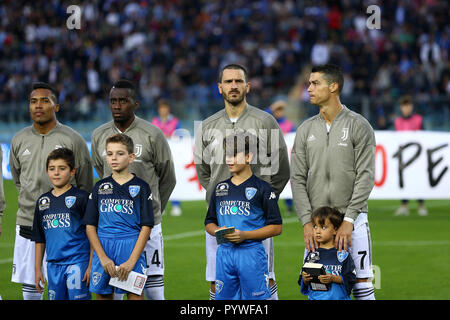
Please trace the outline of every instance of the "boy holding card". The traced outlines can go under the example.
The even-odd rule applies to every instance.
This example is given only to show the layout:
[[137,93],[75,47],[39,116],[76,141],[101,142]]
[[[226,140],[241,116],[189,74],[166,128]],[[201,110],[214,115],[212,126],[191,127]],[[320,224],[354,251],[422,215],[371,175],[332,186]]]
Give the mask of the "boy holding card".
[[306,263],[321,264],[326,272],[318,276],[318,285],[313,280],[313,276],[303,270],[298,282],[301,287],[301,292],[311,300],[351,300],[350,295],[354,284],[356,280],[356,273],[354,263],[352,258],[347,251],[343,250],[339,252],[334,246],[334,239],[337,231],[343,220],[343,216],[337,209],[328,207],[320,207],[313,212],[311,216],[313,223],[314,237],[319,245],[317,251],[309,251],[304,261],[304,268]]
[[228,169],[233,176],[217,185],[211,197],[205,221],[206,231],[213,236],[225,229],[225,242],[219,245],[216,258],[216,268],[215,299],[220,300],[262,300],[270,298],[268,265],[267,256],[261,240],[281,234],[282,228],[282,221],[275,193],[268,183],[253,175],[250,165],[252,158],[257,156],[257,138],[249,133],[237,132],[225,138],[223,142]]
[[74,153],[68,148],[59,148],[52,151],[48,156],[46,162],[46,171],[53,186],[50,191],[40,196],[36,203],[31,240],[35,242],[35,285],[38,292],[42,295],[44,280],[42,265],[45,250],[47,254],[47,271],[49,300],[89,300],[91,296],[88,288],[90,272],[90,247],[84,226],[82,222],[88,198],[88,193],[71,185],[69,180],[76,174]]
[[126,281],[131,271],[139,273],[145,277],[146,271],[146,262],[143,251],[154,223],[152,204],[152,194],[148,184],[130,172],[128,167],[135,160],[133,139],[124,134],[116,134],[106,139],[106,154],[107,162],[112,170],[112,175],[101,180],[95,185],[89,198],[85,216],[86,229],[89,240],[94,250],[92,266],[90,291],[97,294],[97,299],[104,300],[112,300],[114,292],[127,294],[129,300],[143,300],[145,296],[133,293],[114,287],[109,284],[111,277],[118,277],[118,281]]

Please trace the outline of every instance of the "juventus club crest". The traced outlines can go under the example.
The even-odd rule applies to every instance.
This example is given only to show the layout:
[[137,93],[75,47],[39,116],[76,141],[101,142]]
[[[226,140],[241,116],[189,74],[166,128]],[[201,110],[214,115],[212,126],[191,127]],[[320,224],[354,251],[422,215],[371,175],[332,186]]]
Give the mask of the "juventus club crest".
[[350,128],[343,128],[342,131],[343,134],[341,138],[342,141],[346,141],[348,137],[349,129]]
[[138,194],[140,190],[140,186],[136,185],[130,185],[129,188],[129,192],[130,194],[133,198],[138,195]]
[[136,158],[140,157],[142,154],[143,147],[142,144],[135,144],[135,154]]
[[65,203],[67,208],[69,209],[74,205],[76,201],[76,197],[74,196],[68,196],[66,197],[65,198]]
[[245,195],[247,199],[247,200],[251,200],[253,198],[257,191],[257,189],[252,187],[247,187],[245,190]]

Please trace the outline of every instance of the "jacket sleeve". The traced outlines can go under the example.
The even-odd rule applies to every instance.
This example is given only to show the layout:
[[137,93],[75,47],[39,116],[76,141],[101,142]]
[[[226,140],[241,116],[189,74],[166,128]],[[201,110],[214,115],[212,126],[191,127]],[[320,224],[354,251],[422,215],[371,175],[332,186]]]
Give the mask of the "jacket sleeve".
[[159,190],[161,205],[161,213],[165,209],[176,183],[175,169],[171,152],[169,145],[163,133],[159,130],[158,138],[156,136],[155,143],[156,149],[154,154],[156,158],[154,163],[155,167],[155,171],[159,179]]
[[86,144],[84,140],[80,137],[76,142],[74,153],[76,158],[76,171],[75,176],[77,187],[90,193],[94,185],[93,171],[92,166],[91,158]]
[[2,162],[3,158],[3,154],[0,146],[0,224],[1,222],[1,216],[3,215],[3,211],[5,210],[6,205],[4,193],[3,181]]
[[92,161],[94,168],[96,171],[100,179],[104,179],[104,167],[103,160],[100,153],[98,149],[99,145],[99,135],[95,135],[95,131],[91,139],[91,145]]
[[360,212],[361,208],[365,207],[367,201],[374,186],[375,176],[375,154],[376,148],[375,135],[373,130],[369,123],[363,118],[357,127],[354,135],[355,139],[354,143],[355,165],[356,178],[355,179],[353,193],[344,216],[354,219],[357,217]]
[[17,190],[20,194],[21,185],[20,180],[20,175],[21,169],[19,160],[16,153],[16,147],[15,138],[13,138],[11,143],[10,150],[10,154],[9,158],[10,170],[12,175],[12,179],[14,182]]
[[[290,178],[290,168],[287,148],[282,131],[274,118],[270,117],[267,134],[267,144],[268,150],[267,154],[270,159],[270,163],[269,165],[271,186],[274,190],[277,197],[281,194]],[[272,138],[278,140],[272,142]],[[262,171],[260,175],[264,175]]]
[[303,225],[311,221],[310,217],[312,212],[312,208],[310,202],[307,192],[307,181],[309,168],[306,153],[306,143],[303,131],[303,126],[300,126],[297,130],[291,155],[291,186],[294,205],[299,218]]
[[203,124],[201,124],[197,129],[195,134],[194,153],[194,161],[198,179],[203,188],[207,190],[209,183],[211,175],[211,169],[209,163],[209,159],[211,155],[208,152],[209,148],[205,148],[203,137],[203,132],[202,128]]

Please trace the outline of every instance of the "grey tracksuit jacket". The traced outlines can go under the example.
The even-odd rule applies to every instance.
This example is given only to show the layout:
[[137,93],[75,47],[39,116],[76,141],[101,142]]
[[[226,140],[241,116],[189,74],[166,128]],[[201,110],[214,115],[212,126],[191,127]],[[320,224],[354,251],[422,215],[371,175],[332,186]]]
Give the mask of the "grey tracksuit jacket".
[[228,179],[231,175],[225,161],[225,155],[223,151],[223,140],[227,135],[239,130],[249,132],[258,137],[260,149],[258,153],[264,153],[255,158],[257,162],[251,165],[253,173],[270,184],[278,197],[289,180],[289,164],[287,148],[281,131],[274,117],[268,113],[255,107],[248,105],[236,122],[232,122],[224,109],[221,110],[203,121],[195,133],[195,140],[194,157],[198,178],[200,183],[206,190],[206,200],[208,204],[212,193],[217,184],[222,181]]
[[359,213],[368,211],[367,200],[374,185],[375,155],[376,143],[373,129],[365,118],[344,106],[332,123],[329,133],[327,133],[326,123],[320,113],[303,122],[297,130],[293,148],[291,154],[291,186],[295,208],[303,225],[311,221],[310,217],[312,212],[319,207],[324,206],[336,207],[349,218],[356,219]]
[[38,133],[33,126],[28,126],[17,133],[13,138],[11,143],[10,158],[10,167],[13,180],[19,193],[18,200],[18,209],[16,222],[18,225],[32,227],[36,201],[39,196],[49,191],[52,187],[46,171],[46,160],[49,153],[53,150],[60,147],[66,147],[73,151],[75,158],[75,165],[76,171],[75,176],[71,178],[70,183],[77,187],[90,193],[94,183],[92,165],[91,160],[87,146],[84,140],[79,133],[67,126],[57,122],[56,126],[49,132],[45,135]]

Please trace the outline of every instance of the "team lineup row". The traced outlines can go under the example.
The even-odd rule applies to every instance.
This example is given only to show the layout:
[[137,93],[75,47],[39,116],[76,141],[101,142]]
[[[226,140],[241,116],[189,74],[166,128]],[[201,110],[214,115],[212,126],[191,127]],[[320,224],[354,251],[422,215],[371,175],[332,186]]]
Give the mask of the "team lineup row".
[[[308,89],[311,103],[319,106],[320,113],[301,124],[297,130],[290,163],[286,145],[279,127],[273,116],[247,103],[246,97],[251,87],[245,66],[230,64],[221,69],[218,79],[218,89],[224,100],[224,108],[202,122],[201,130],[196,134],[194,156],[199,181],[205,189],[209,215],[205,221],[207,262],[206,280],[211,282],[210,298],[229,299],[278,299],[274,271],[272,237],[281,232],[281,219],[275,218],[279,206],[273,206],[290,178],[295,208],[303,226],[306,258],[310,261],[312,251],[316,261],[322,262],[330,270],[341,270],[332,266],[330,260],[318,260],[319,256],[328,256],[330,252],[319,254],[324,250],[333,250],[334,260],[342,263],[349,255],[354,263],[356,276],[352,294],[355,299],[373,299],[370,232],[368,227],[367,200],[374,184],[375,148],[374,132],[367,120],[340,103],[339,94],[343,85],[342,71],[334,65],[317,66],[312,69]],[[97,214],[100,203],[108,212],[121,211],[131,204],[133,199],[147,195],[151,205],[144,220],[143,211],[133,224],[143,227],[131,238],[131,244],[122,244],[132,251],[115,248],[123,237],[102,234],[100,226],[90,220],[98,237],[91,242],[97,262],[90,279],[91,284],[103,281],[100,270],[124,280],[132,269],[140,265],[145,266],[147,278],[142,295],[133,298],[164,299],[164,264],[151,264],[151,260],[156,254],[163,260],[161,220],[161,213],[165,208],[176,182],[171,152],[165,136],[156,126],[134,115],[139,104],[134,86],[129,80],[120,80],[114,84],[109,94],[110,108],[113,120],[97,128],[92,135],[92,161],[83,138],[72,129],[58,122],[55,116],[59,108],[56,91],[46,83],[35,83],[30,95],[30,113],[33,124],[17,133],[11,142],[10,165],[12,176],[18,190],[17,230],[14,250],[12,282],[22,283],[24,299],[42,299],[42,291],[39,287],[40,276],[35,278],[35,260],[44,251],[32,241],[34,231],[32,227],[35,213],[39,206],[36,201],[55,186],[49,179],[47,157],[54,149],[65,148],[72,150],[75,169],[69,179],[74,191],[83,190],[97,200]],[[267,132],[266,136],[258,135],[259,146],[264,144],[267,157],[252,158],[244,148],[231,155],[232,161],[222,152],[223,144],[212,132],[218,131],[223,134],[231,132],[237,137],[242,132]],[[323,206],[333,207],[343,215],[343,221],[333,227],[332,248],[323,245],[323,237],[317,235],[318,227],[311,218],[312,214]],[[219,196],[224,201],[239,201],[250,207],[248,215],[228,214],[227,218],[248,220],[222,220]],[[132,150],[107,150],[106,140],[119,133],[131,138]],[[263,279],[247,279],[238,272],[230,272],[236,268],[246,269],[241,260],[251,261],[262,268]],[[218,246],[213,232],[223,227],[233,222],[235,229],[224,237],[230,241]],[[118,157],[126,155],[132,158],[125,167],[130,169],[119,171],[120,163],[110,161],[113,154]],[[119,261],[100,261],[104,254],[113,251],[122,252]],[[113,189],[126,198],[107,203]],[[333,279],[342,286],[341,273],[337,271],[324,282]],[[264,290],[255,290],[245,283],[263,283]],[[102,180],[94,186],[92,165]],[[113,298],[112,291],[103,291],[97,298]],[[243,154],[242,167],[238,171],[233,163]],[[119,141],[108,145],[126,148],[128,143]],[[134,265],[119,266],[132,257],[141,257],[133,259]],[[330,294],[316,298],[336,299],[329,289]],[[73,197],[61,204],[69,209]],[[52,274],[61,275],[62,271],[53,267]],[[117,227],[118,221],[109,221],[111,228]],[[90,241],[92,233],[87,223],[86,229]],[[280,137],[276,144],[271,141],[272,136]],[[249,218],[259,218],[258,222],[249,223]],[[226,279],[219,279],[217,274],[227,274]],[[271,130],[279,131],[278,135],[270,135]],[[135,175],[116,176],[122,172]],[[325,227],[329,218],[319,223]],[[44,223],[50,223],[52,212]],[[255,235],[255,231],[269,231]],[[145,220],[148,229],[140,223]],[[257,201],[265,205],[258,208]],[[217,161],[218,153],[222,159]]]

